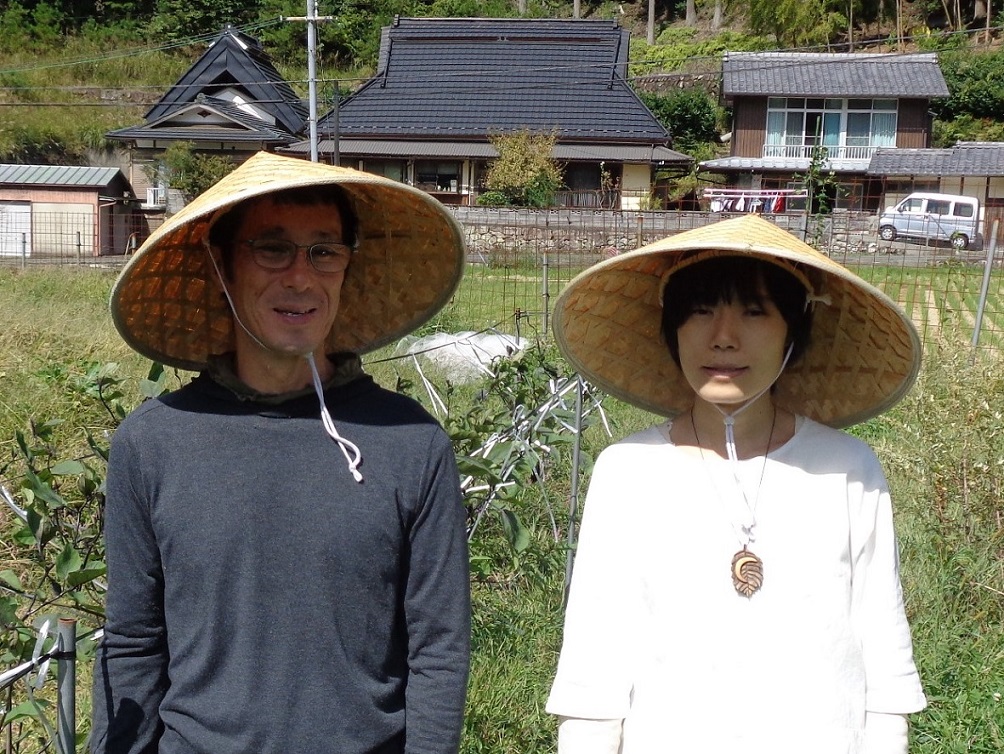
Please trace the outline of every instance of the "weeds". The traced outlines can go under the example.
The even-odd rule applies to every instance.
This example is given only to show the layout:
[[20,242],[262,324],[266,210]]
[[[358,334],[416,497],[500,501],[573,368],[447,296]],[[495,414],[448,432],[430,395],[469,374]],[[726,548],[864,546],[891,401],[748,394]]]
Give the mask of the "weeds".
[[[891,485],[901,549],[903,579],[918,665],[931,704],[913,719],[911,754],[989,753],[1004,750],[1004,428],[1004,374],[1001,357],[985,350],[975,359],[967,348],[933,340],[928,343],[922,377],[906,399],[890,412],[851,430],[872,444],[884,464]],[[177,374],[148,373],[149,364],[131,354],[115,337],[105,309],[111,276],[59,270],[22,273],[0,270],[0,294],[7,320],[0,334],[0,478],[25,516],[0,503],[0,672],[32,652],[36,619],[54,611],[80,616],[84,631],[100,623],[102,552],[98,537],[104,447],[120,416],[145,397],[185,379]],[[475,385],[441,385],[439,391],[450,412],[445,421],[471,482],[472,565],[474,657],[462,748],[463,754],[543,754],[554,750],[554,720],[543,711],[561,640],[561,615],[572,436],[559,425],[569,417],[559,406],[532,434],[499,435],[488,454],[480,451],[494,435],[536,415],[534,411],[570,373],[552,346],[544,344],[496,367],[495,377]],[[0,696],[16,753],[40,751],[45,738],[23,696]],[[652,423],[653,417],[607,397],[603,405],[616,439]],[[404,366],[374,363],[377,379],[430,401],[413,387],[420,381]],[[585,462],[612,440],[599,421],[582,433]],[[87,663],[81,663],[78,691],[79,728],[85,733],[90,700]],[[459,300],[442,321],[458,323],[473,321]],[[48,687],[38,697],[43,706],[52,696]],[[485,291],[471,300],[493,298]]]

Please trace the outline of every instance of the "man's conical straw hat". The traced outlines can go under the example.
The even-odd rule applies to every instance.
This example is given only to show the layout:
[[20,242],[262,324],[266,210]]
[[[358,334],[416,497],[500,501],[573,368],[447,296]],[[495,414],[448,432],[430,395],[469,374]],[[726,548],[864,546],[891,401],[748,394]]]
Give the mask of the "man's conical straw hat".
[[140,354],[163,364],[189,370],[205,369],[209,356],[234,349],[234,322],[208,252],[207,236],[213,221],[238,202],[290,188],[337,185],[348,195],[358,217],[358,248],[346,273],[337,317],[327,339],[327,351],[364,353],[395,341],[432,318],[450,299],[459,284],[464,267],[464,233],[450,213],[433,197],[408,185],[356,170],[330,166],[262,152],[258,153],[170,218],[145,241],[123,270],[113,288],[111,302],[112,319],[125,341]]

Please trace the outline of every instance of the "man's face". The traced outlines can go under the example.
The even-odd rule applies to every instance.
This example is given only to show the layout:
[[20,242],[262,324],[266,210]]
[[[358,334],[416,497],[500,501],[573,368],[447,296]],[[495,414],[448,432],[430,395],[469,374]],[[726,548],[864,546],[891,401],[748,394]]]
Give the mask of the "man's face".
[[[342,243],[342,223],[337,208],[332,205],[297,206],[293,205],[276,205],[269,196],[249,201],[233,240],[232,271],[228,284],[236,312],[241,321],[266,348],[254,342],[239,324],[235,325],[238,365],[256,364],[266,370],[278,361],[300,359],[310,352],[322,361],[325,341],[337,314],[345,272],[320,273],[311,265],[304,247],[319,243]],[[291,266],[283,270],[264,269],[253,260],[247,242],[277,239],[291,241],[300,247]]]

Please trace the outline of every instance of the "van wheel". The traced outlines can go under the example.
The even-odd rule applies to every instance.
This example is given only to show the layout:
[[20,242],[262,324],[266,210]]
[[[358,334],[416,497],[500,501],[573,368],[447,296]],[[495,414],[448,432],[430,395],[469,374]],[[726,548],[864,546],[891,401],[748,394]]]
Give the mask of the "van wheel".
[[969,244],[969,239],[964,233],[955,233],[951,236],[950,241],[951,245],[954,249],[959,251],[967,249]]
[[887,241],[894,241],[897,235],[896,230],[893,226],[885,225],[879,229],[879,235],[882,240]]

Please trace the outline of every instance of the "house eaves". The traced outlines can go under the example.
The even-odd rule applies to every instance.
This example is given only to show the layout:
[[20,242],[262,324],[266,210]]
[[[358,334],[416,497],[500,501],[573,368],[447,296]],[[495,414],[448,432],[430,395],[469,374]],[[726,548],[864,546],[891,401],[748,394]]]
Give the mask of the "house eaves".
[[129,127],[110,132],[108,137],[123,141],[132,141],[150,139],[165,141],[188,140],[199,142],[240,141],[258,141],[270,144],[288,144],[296,141],[297,137],[252,115],[228,102],[207,97],[175,110],[155,121],[144,125]]
[[[804,172],[808,171],[811,165],[811,160],[807,158],[769,158],[728,157],[699,162],[700,171],[715,172]],[[868,162],[863,160],[832,159],[825,162],[823,169],[838,174],[846,174],[851,173],[864,174],[868,166]]]
[[[415,141],[364,139],[340,139],[339,152],[342,156],[357,159],[450,159],[491,160],[499,157],[497,152],[488,142],[454,141]],[[603,161],[648,164],[669,164],[682,166],[693,164],[693,159],[689,156],[661,146],[642,145],[588,144],[557,144],[552,151],[552,159],[561,162],[590,161]],[[296,155],[309,155],[309,142],[303,141],[276,151]],[[332,139],[321,139],[318,143],[318,153],[331,154],[333,150]]]
[[729,104],[738,96],[883,98],[915,98],[926,99],[948,96],[949,92],[934,53],[907,54],[803,53],[766,53],[726,52],[722,64],[722,98]]
[[[384,31],[378,74],[338,106],[338,128],[341,138],[487,140],[491,134],[528,130],[537,133],[555,133],[561,141],[592,141],[668,145],[670,136],[625,81],[629,33],[611,21],[496,19],[401,19]],[[334,121],[330,113],[320,121],[318,132],[329,135]]]
[[290,134],[300,133],[308,119],[307,106],[273,65],[257,40],[228,27],[219,36],[206,51],[146,114],[145,121],[150,123],[161,119],[175,111],[196,101],[199,95],[212,95],[224,89],[237,89],[246,93],[248,99],[274,116],[278,126]]
[[121,175],[119,168],[99,167],[0,164],[0,185],[11,186],[15,185],[78,188],[105,188]]
[[959,142],[951,148],[925,149],[905,149],[887,148],[877,150],[871,159],[867,171],[870,175],[893,176],[960,176],[999,177],[1004,176],[1004,142]]

